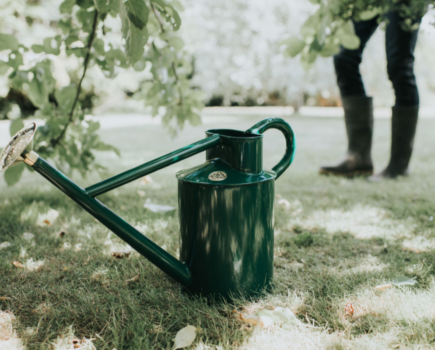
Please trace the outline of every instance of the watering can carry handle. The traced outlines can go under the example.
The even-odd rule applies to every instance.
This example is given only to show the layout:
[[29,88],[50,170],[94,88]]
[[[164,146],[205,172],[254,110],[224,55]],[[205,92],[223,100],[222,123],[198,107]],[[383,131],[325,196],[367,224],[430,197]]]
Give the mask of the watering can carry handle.
[[267,130],[272,128],[280,130],[283,134],[285,138],[286,142],[286,150],[284,156],[278,164],[271,169],[276,172],[276,178],[280,177],[285,170],[290,166],[293,160],[296,148],[296,143],[295,136],[292,129],[289,124],[280,118],[268,118],[256,124],[252,127],[246,131],[246,133],[255,134],[263,134]]

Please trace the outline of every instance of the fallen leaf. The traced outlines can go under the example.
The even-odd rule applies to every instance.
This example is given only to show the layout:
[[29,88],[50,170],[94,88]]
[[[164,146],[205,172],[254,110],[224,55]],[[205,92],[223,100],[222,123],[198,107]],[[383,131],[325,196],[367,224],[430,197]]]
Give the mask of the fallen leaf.
[[257,325],[261,327],[268,327],[274,324],[274,320],[267,316],[249,315],[240,314],[240,319],[244,322],[248,323],[252,325]]
[[164,213],[172,211],[176,209],[176,208],[171,206],[154,204],[150,203],[146,203],[144,206],[144,207],[152,212],[157,213]]
[[409,278],[405,276],[396,276],[391,283],[397,286],[400,285],[413,285],[417,283],[416,278],[417,277]]
[[145,184],[154,182],[152,178],[148,175],[145,176],[140,179],[140,183]]
[[47,213],[43,214],[39,214],[37,219],[37,223],[36,224],[41,227],[51,226],[56,220],[58,218],[59,214],[59,212],[53,209],[50,209]]
[[126,283],[133,282],[137,281],[138,279],[139,281],[140,275],[137,275],[132,278],[128,280],[126,280]]
[[284,199],[279,199],[278,201],[278,205],[280,205],[286,208],[287,209],[289,209],[291,206],[290,202],[288,200]]
[[389,288],[393,286],[394,285],[390,283],[390,284],[379,285],[374,287],[374,289],[380,290],[382,291]]
[[0,244],[0,249],[4,249],[9,247],[13,245],[9,242],[6,241]]
[[11,298],[9,297],[0,297],[0,300],[11,300]]
[[35,261],[31,258],[27,260],[24,266],[27,270],[31,271],[35,271],[40,269],[44,264],[45,263],[44,260],[37,260]]
[[20,268],[24,268],[24,265],[17,261],[13,261],[12,264],[16,267]]
[[146,193],[145,191],[139,190],[137,192],[140,197],[145,197]]
[[354,313],[354,309],[351,303],[349,302],[345,307],[345,311],[346,315],[353,315]]
[[193,342],[196,336],[196,327],[189,325],[187,325],[187,326],[178,331],[174,340],[174,344],[173,349],[174,350],[186,347],[191,345]]
[[112,256],[118,259],[128,258],[130,256],[131,252],[112,252]]
[[23,233],[23,238],[26,240],[32,240],[34,238],[34,234],[30,233]]
[[252,325],[257,325],[261,327],[266,327],[270,326],[274,324],[282,323],[297,324],[303,324],[289,308],[276,307],[274,310],[264,310],[258,311],[255,315],[251,315],[239,314],[240,320],[241,320]]
[[62,239],[65,235],[65,231],[60,231],[59,235]]
[[301,322],[291,310],[287,308],[277,307],[275,309],[271,311],[267,310],[262,310],[264,311],[257,312],[257,315],[266,315],[267,317],[267,314],[271,315],[276,319],[278,319],[277,323],[281,322],[295,324],[301,324]]

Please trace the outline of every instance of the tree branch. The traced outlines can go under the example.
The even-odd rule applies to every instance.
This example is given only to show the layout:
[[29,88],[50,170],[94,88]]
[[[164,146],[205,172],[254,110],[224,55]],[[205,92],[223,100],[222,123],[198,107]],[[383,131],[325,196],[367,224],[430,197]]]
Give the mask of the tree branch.
[[81,90],[82,83],[85,77],[88,66],[90,59],[92,45],[94,40],[97,26],[98,22],[98,14],[99,14],[97,10],[95,10],[94,15],[94,20],[87,47],[87,52],[84,61],[84,66],[83,73],[78,85],[76,95],[72,106],[69,115],[68,121],[64,128],[57,138],[51,140],[51,145],[54,146],[58,144],[64,136],[66,132],[68,127],[74,120],[74,114]]

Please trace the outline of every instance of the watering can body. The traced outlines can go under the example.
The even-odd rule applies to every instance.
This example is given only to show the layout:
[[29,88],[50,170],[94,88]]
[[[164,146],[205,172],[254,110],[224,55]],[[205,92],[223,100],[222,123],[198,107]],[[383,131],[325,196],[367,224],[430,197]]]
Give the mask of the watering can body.
[[180,260],[187,264],[195,278],[188,290],[194,294],[227,296],[257,292],[268,286],[273,277],[273,249],[274,243],[273,210],[275,172],[263,171],[262,156],[262,135],[248,134],[233,130],[208,130],[206,136],[220,135],[220,144],[208,150],[206,154],[207,161],[200,166],[177,173],[179,213],[181,241],[180,250]]
[[[242,294],[247,295],[259,292],[269,287],[273,276],[274,220],[274,190],[275,180],[291,162],[294,152],[294,137],[287,124],[281,120],[271,119],[260,124],[263,130],[254,127],[246,132],[223,129],[207,130],[206,137],[212,137],[219,134],[220,143],[206,151],[206,163],[190,169],[177,172],[180,231],[181,237],[180,258],[189,268],[194,278],[192,284],[187,288],[191,293],[209,296],[220,296],[226,298]],[[286,156],[278,167],[279,172],[263,170],[263,132],[267,130],[265,126],[273,127],[280,126],[291,146],[286,150]]]
[[[295,149],[295,139],[292,129],[283,119],[269,118],[258,123],[246,131],[220,129],[208,130],[204,139],[96,184],[86,188],[80,187],[34,152],[26,150],[36,129],[35,125],[27,126],[17,133],[0,155],[0,171],[23,161],[68,196],[99,221],[163,271],[181,283],[189,293],[197,295],[228,298],[242,294],[247,295],[254,294],[270,286],[273,274],[274,218],[274,181],[286,170],[293,160]],[[97,196],[203,151],[206,151],[206,163],[177,173],[180,229],[180,261],[173,257],[100,202]],[[281,130],[286,140],[286,150],[280,162],[270,171],[263,170],[262,133],[271,128]]]

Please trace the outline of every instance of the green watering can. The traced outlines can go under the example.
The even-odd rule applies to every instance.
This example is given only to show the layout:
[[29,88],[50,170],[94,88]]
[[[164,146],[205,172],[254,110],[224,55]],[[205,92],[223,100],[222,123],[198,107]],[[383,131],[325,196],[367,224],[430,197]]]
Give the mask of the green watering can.
[[[23,161],[53,184],[109,229],[159,268],[183,285],[185,290],[194,295],[229,298],[237,294],[252,295],[270,286],[273,274],[274,220],[274,182],[292,163],[295,150],[295,136],[289,124],[278,118],[267,118],[246,131],[223,129],[208,130],[204,139],[108,179],[87,188],[80,187],[29,148],[36,128],[35,124],[28,125],[15,135],[0,156],[0,172]],[[196,167],[178,172],[178,201],[181,236],[180,261],[173,257],[100,202],[96,197],[104,193],[194,155],[206,150],[206,162]],[[263,170],[262,133],[271,128],[279,129],[286,139],[286,149],[283,159],[270,171]]]

